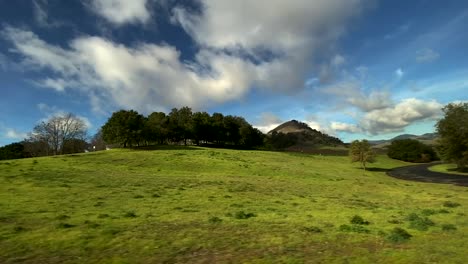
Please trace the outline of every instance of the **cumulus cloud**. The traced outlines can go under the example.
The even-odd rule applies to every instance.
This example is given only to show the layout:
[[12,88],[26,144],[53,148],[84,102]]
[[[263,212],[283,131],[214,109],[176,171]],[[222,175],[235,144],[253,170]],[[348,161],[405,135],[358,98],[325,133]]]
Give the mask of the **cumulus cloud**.
[[91,4],[89,8],[96,13],[104,18],[111,23],[118,25],[129,23],[140,23],[144,24],[148,22],[151,18],[151,14],[147,8],[148,0],[92,0]]
[[4,136],[9,139],[19,140],[23,140],[23,139],[27,138],[27,133],[17,131],[17,130],[9,128],[5,130]]
[[368,112],[373,110],[387,108],[393,104],[390,93],[386,90],[378,90],[364,91],[360,82],[356,80],[345,80],[347,81],[340,82],[332,86],[327,87],[324,91],[326,93],[335,95],[339,101],[343,101],[347,104],[343,105],[345,107],[349,105],[357,108],[364,112]]
[[430,101],[425,101],[413,98],[408,98],[395,105],[394,106],[382,109],[377,109],[366,113],[360,123],[360,125],[363,129],[371,134],[377,134],[403,131],[404,128],[412,123],[425,120],[436,119],[440,117],[442,105],[434,100]]
[[436,60],[440,57],[439,53],[438,53],[431,49],[425,48],[427,49],[423,49],[416,52],[416,61],[419,63],[427,63],[432,62]]
[[356,133],[362,132],[362,129],[355,124],[344,123],[340,122],[331,122],[330,128],[335,131],[339,132],[343,132]]
[[254,127],[258,129],[264,133],[267,133],[278,126],[284,122],[277,116],[273,113],[269,112],[262,112],[260,116],[258,124],[254,125]]
[[[366,1],[322,0],[266,1],[251,1],[201,0],[202,11],[198,13],[191,13],[181,5],[173,9],[173,22],[182,26],[199,46],[193,61],[181,61],[179,50],[167,44],[140,43],[132,46],[127,46],[101,37],[81,36],[71,40],[68,45],[63,47],[49,44],[30,31],[6,26],[1,34],[14,45],[13,51],[22,56],[24,65],[38,70],[47,69],[53,72],[47,79],[35,81],[40,86],[46,86],[58,91],[77,90],[89,95],[92,108],[97,112],[112,110],[116,107],[131,108],[145,112],[168,107],[188,105],[195,108],[203,105],[236,100],[242,97],[253,87],[289,92],[303,88],[307,75],[313,67],[314,55],[329,48],[344,33],[347,22],[362,11]],[[95,0],[91,5],[100,14],[114,24],[133,23],[145,23],[151,17],[147,7],[149,1]],[[346,61],[340,54],[330,59],[332,65],[341,65]]]

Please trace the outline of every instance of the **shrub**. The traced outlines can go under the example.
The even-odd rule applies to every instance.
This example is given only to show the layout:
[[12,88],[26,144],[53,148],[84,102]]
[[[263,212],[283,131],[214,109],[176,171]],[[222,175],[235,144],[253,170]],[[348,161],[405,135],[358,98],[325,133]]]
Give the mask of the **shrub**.
[[212,217],[210,217],[208,221],[208,222],[214,224],[223,222],[222,221],[222,219],[218,217],[214,216]]
[[462,205],[456,202],[447,201],[443,203],[443,206],[451,208],[460,207],[458,206]]
[[246,213],[243,211],[238,211],[240,212],[236,212],[234,216],[237,219],[246,219],[257,216],[253,213]]
[[387,236],[387,240],[392,241],[390,242],[398,243],[403,242],[410,239],[413,236],[404,229],[397,227],[395,227],[395,228],[391,230],[389,235]]
[[71,228],[76,226],[68,223],[59,223],[57,226],[57,227],[62,229],[66,229]]
[[351,224],[362,225],[368,225],[371,223],[368,221],[364,220],[361,216],[357,215],[355,215],[355,217],[354,215],[350,221]]
[[339,228],[340,231],[347,232],[365,233],[370,233],[370,230],[367,229],[360,225],[341,225]]
[[388,148],[388,152],[387,154],[389,158],[411,162],[429,162],[434,160],[438,160],[438,158],[435,151],[429,146],[420,142],[420,141],[413,139],[405,139],[401,140],[394,140]]
[[126,212],[124,215],[124,217],[130,218],[134,218],[137,217],[136,213],[132,211],[128,211],[130,212]]
[[320,227],[313,226],[309,226],[311,227],[304,227],[303,230],[310,233],[321,233],[323,232],[322,229],[318,228]]
[[451,224],[443,224],[441,227],[442,230],[445,231],[453,231],[457,230],[457,227],[455,225]]
[[427,231],[430,226],[434,226],[435,224],[433,221],[426,217],[421,217],[418,215],[414,213],[408,215],[407,220],[411,221],[410,222],[410,224],[409,228],[410,228],[422,231]]

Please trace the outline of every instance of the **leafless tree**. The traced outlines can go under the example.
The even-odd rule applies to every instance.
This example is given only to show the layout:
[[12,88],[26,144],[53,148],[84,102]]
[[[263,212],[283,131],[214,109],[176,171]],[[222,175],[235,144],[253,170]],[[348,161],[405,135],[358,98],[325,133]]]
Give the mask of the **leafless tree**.
[[80,118],[70,113],[65,114],[52,116],[49,120],[42,122],[35,126],[31,134],[30,138],[34,141],[47,142],[47,143],[51,150],[53,155],[63,154],[64,146],[66,142],[71,140],[78,139],[85,140],[87,132],[87,127],[85,122]]

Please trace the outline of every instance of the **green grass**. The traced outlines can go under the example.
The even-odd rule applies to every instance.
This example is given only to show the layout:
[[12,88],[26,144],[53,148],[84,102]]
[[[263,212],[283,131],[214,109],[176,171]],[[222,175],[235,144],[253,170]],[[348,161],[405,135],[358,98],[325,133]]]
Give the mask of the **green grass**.
[[[351,164],[347,157],[325,156],[288,153],[197,148],[163,148],[156,150],[115,150],[85,154],[0,162],[0,263],[227,263],[294,263],[311,262],[336,263],[466,263],[468,259],[465,246],[468,242],[468,222],[465,214],[468,206],[468,189],[460,186],[402,181],[386,176],[385,170],[406,164],[381,156],[366,173],[356,164]],[[443,206],[448,202],[460,204],[452,207]]]
[[468,176],[468,172],[462,172],[456,171],[457,167],[456,164],[439,164],[437,165],[436,165],[429,167],[429,170],[437,172],[447,173],[461,175]]

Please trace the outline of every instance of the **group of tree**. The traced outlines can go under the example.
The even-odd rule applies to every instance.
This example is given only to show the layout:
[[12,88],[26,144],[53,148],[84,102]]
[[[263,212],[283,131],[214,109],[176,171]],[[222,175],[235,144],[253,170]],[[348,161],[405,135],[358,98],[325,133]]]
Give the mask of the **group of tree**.
[[235,146],[249,148],[263,146],[264,134],[257,129],[252,127],[244,118],[230,115],[225,116],[220,113],[214,113],[211,115],[206,112],[192,112],[191,108],[187,107],[183,107],[179,109],[175,108],[168,114],[161,112],[154,112],[146,117],[133,110],[121,110],[113,113],[106,123],[101,127],[102,137],[106,143],[118,145],[124,147],[139,146],[157,144],[193,144],[197,145],[208,144],[223,146]]
[[439,144],[438,151],[441,157],[446,161],[455,163],[457,165],[457,169],[461,171],[466,171],[468,163],[468,103],[461,103],[455,104],[451,103],[444,107],[443,111],[445,115],[443,119],[439,120],[436,125],[437,131],[439,135]]
[[404,139],[400,140],[396,140],[392,141],[388,149],[387,155],[391,158],[404,161],[411,162],[428,162],[433,161],[439,159],[436,153],[431,146],[425,144],[417,140],[413,139]]
[[1,148],[0,149],[0,159],[11,159],[55,155],[82,152],[88,147],[88,143],[86,141],[87,131],[87,127],[84,120],[70,113],[65,114],[58,114],[53,116],[47,120],[43,121],[36,125],[31,133],[29,133],[27,138],[20,142],[10,144]]

